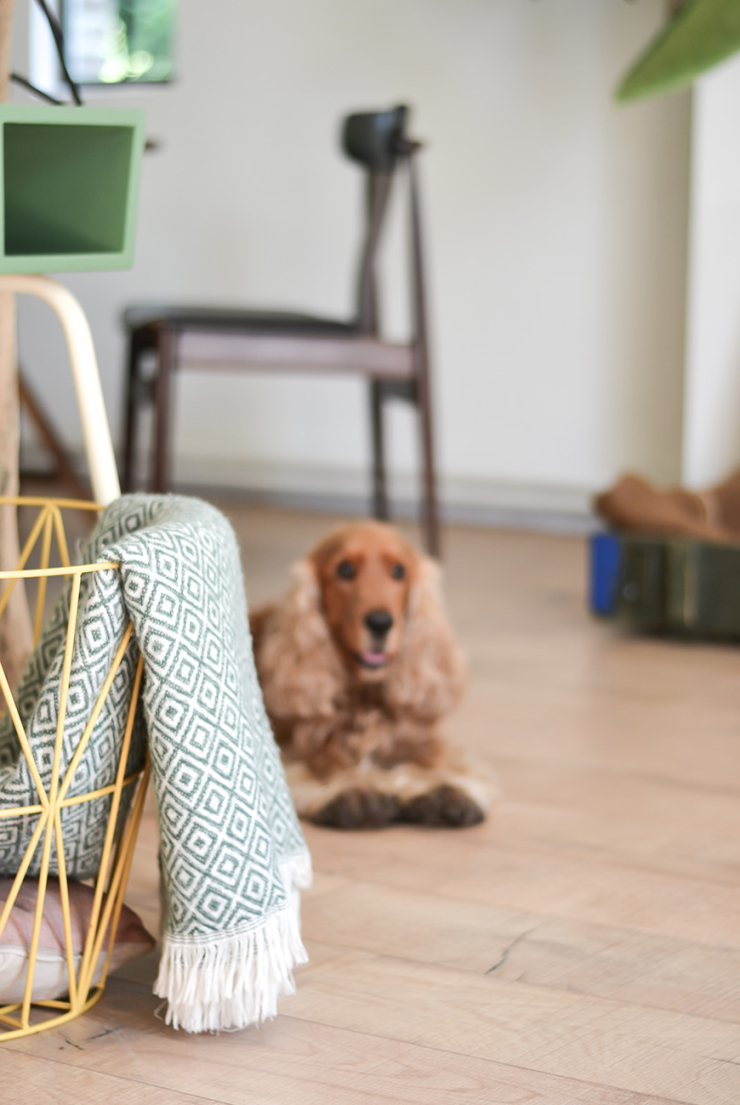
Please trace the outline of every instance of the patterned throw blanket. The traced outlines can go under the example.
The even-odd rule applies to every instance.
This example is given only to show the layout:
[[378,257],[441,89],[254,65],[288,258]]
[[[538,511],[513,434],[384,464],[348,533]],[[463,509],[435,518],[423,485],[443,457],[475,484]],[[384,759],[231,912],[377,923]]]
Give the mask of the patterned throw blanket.
[[[292,967],[306,959],[300,937],[297,890],[310,884],[310,859],[298,824],[263,704],[253,660],[238,548],[228,521],[208,504],[179,496],[124,496],[109,506],[81,552],[82,562],[119,561],[120,571],[84,575],[74,649],[61,771],[63,777],[127,624],[133,621],[135,641],[119,671],[69,793],[78,794],[112,783],[138,651],[144,658],[144,682],[128,770],[142,763],[147,736],[161,833],[160,862],[165,913],[162,958],[154,992],[168,1000],[167,1022],[194,1032],[242,1027],[275,1014],[278,996],[293,990]],[[49,786],[69,599],[68,592],[56,607],[22,682],[16,699],[45,786]],[[98,869],[110,796],[66,808],[62,831],[68,874],[86,879]],[[35,789],[7,713],[0,724],[0,809],[33,802]],[[0,819],[0,875],[16,871],[35,826],[36,817]],[[40,847],[29,873],[38,870]]]

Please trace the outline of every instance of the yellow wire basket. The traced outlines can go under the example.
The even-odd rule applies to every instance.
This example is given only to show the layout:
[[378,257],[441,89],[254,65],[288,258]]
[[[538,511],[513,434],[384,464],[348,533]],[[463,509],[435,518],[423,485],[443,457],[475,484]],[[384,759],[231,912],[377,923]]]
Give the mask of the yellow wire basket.
[[[124,736],[113,783],[82,794],[69,793],[97,721],[132,640],[132,625],[128,625],[65,773],[59,777],[75,634],[77,628],[81,582],[89,573],[118,571],[118,564],[107,562],[71,566],[63,516],[64,511],[100,511],[98,504],[68,500],[20,497],[0,497],[0,506],[34,508],[37,512],[15,570],[1,572],[0,618],[17,584],[36,588],[33,603],[34,645],[40,640],[52,580],[72,579],[50,784],[45,787],[5,673],[0,664],[0,688],[37,792],[31,804],[0,810],[0,820],[27,815],[38,819],[0,915],[0,940],[38,849],[42,850],[40,864],[34,879],[37,889],[23,1000],[0,1006],[0,1042],[51,1029],[84,1013],[100,999],[105,987],[148,782],[149,762],[136,771],[126,773],[142,676],[142,660],[139,656],[128,701],[116,707],[127,711]],[[110,800],[99,871],[92,881],[92,902],[89,925],[82,951],[74,946],[69,882],[65,862],[62,815],[65,808],[108,796]],[[54,843],[56,854],[56,866],[62,915],[68,995],[60,999],[34,1000],[32,996]],[[54,544],[60,564],[51,565]],[[127,817],[120,813],[131,798]],[[36,559],[37,567],[27,567]]]

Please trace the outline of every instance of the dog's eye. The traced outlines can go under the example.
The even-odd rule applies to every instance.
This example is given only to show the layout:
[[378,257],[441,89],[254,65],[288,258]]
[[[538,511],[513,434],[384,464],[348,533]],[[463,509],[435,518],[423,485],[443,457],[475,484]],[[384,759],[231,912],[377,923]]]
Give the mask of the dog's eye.
[[336,568],[336,574],[339,578],[347,580],[353,578],[356,574],[354,565],[349,560],[342,560]]
[[401,580],[404,579],[406,572],[404,565],[400,563],[395,563],[391,568],[390,573],[393,578],[397,580]]

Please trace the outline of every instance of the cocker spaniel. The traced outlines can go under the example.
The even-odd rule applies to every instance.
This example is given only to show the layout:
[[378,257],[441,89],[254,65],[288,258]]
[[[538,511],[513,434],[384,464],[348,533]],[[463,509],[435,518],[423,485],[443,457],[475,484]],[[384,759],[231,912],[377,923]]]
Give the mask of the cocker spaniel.
[[463,686],[463,663],[441,605],[438,568],[432,560],[419,555],[397,531],[383,523],[363,522],[335,529],[293,568],[291,589],[280,603],[258,609],[251,615],[256,661],[266,707],[283,753],[287,775],[299,815],[320,824],[343,828],[378,827],[398,820],[429,825],[464,826],[482,821],[489,802],[489,786],[449,750],[434,726],[458,702]]

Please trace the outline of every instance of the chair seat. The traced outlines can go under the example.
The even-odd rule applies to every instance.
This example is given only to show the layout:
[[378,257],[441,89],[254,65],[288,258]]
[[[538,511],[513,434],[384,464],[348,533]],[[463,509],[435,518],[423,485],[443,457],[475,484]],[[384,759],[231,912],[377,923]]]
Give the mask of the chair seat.
[[267,332],[277,334],[306,335],[337,335],[350,336],[358,331],[356,324],[297,312],[182,305],[148,304],[134,304],[125,310],[123,317],[125,327],[130,331],[139,331],[163,327],[181,330],[194,330],[216,332]]

